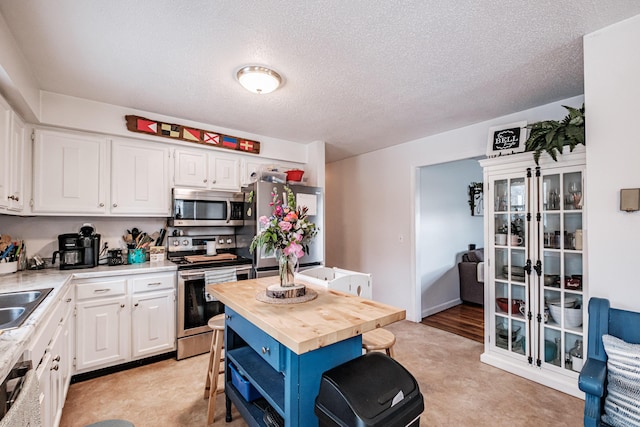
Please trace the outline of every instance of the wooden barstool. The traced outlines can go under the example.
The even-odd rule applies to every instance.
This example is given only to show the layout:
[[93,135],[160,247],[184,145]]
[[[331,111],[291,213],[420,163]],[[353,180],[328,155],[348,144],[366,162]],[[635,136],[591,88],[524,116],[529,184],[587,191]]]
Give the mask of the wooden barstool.
[[382,328],[378,328],[371,331],[366,332],[362,334],[362,347],[367,352],[385,350],[387,355],[394,358],[393,347],[396,341],[394,334]]
[[218,389],[219,376],[224,374],[224,361],[223,348],[224,338],[225,318],[225,314],[219,314],[208,320],[208,325],[213,331],[206,382],[204,393],[204,398],[209,400],[207,414],[207,425],[212,424],[214,420],[216,399],[216,394],[224,392],[224,378],[222,381],[222,386]]

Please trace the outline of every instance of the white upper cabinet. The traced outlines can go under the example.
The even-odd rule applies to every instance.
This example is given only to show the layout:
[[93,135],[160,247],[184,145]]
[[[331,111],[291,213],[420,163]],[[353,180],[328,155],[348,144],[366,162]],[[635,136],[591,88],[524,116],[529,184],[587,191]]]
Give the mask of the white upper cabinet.
[[25,198],[24,189],[25,176],[30,171],[26,166],[26,157],[25,150],[26,144],[25,135],[26,137],[25,125],[4,100],[0,97],[0,208],[4,208],[10,211],[22,212]]
[[107,212],[107,141],[104,137],[47,130],[38,130],[34,144],[34,154],[33,213],[103,214]]
[[8,208],[9,200],[9,187],[10,145],[10,127],[12,110],[6,102],[0,97],[0,207]]
[[239,159],[236,157],[226,156],[222,156],[216,153],[211,153],[205,150],[193,150],[180,148],[175,150],[174,156],[175,160],[174,185],[201,188],[236,191],[240,190],[240,176]]
[[239,167],[239,162],[238,158],[223,157],[219,156],[214,156],[210,154],[209,163],[210,188],[224,190],[240,190]]
[[170,212],[169,157],[169,148],[163,144],[144,143],[135,141],[117,139],[112,141],[111,152],[112,156],[111,169],[111,199],[110,212],[114,214],[137,214],[169,216]]
[[207,153],[202,151],[183,149],[175,149],[175,169],[174,182],[176,186],[184,186],[202,188],[207,188],[208,184]]
[[25,125],[16,114],[12,112],[11,115],[10,144],[10,151],[9,180],[8,209],[20,212],[23,210],[25,197],[24,188],[24,179],[28,170],[25,166],[26,154],[25,155],[26,139],[26,132]]
[[242,159],[242,170],[241,185],[244,186],[248,185],[258,180],[260,175],[260,171],[263,163],[254,160]]

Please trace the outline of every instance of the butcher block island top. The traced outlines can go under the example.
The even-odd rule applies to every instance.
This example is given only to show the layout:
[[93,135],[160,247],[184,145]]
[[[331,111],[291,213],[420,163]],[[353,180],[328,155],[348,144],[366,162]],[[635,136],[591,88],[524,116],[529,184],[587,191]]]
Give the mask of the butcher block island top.
[[404,319],[406,315],[405,310],[371,300],[318,286],[296,279],[296,283],[301,283],[319,293],[317,298],[307,302],[292,304],[271,304],[258,301],[255,296],[279,280],[276,276],[241,281],[206,285],[207,291],[216,297],[227,306],[297,354],[301,354],[321,348]]

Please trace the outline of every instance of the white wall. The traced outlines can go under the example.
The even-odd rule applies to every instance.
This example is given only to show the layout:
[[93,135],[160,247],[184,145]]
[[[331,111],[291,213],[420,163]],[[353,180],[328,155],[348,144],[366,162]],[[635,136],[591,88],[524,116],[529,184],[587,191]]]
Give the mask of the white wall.
[[419,203],[420,212],[416,226],[417,244],[420,255],[417,262],[421,292],[421,317],[425,317],[456,305],[460,303],[458,264],[462,253],[467,250],[469,244],[475,244],[478,249],[484,246],[483,216],[472,216],[468,202],[468,185],[472,182],[481,182],[483,178],[482,168],[476,160],[463,160],[419,168]]
[[[42,102],[40,123],[45,125],[128,137],[183,145],[191,147],[197,146],[203,149],[201,145],[131,132],[126,129],[125,114],[138,115],[149,119],[181,124],[214,131],[244,138],[260,141],[260,158],[277,159],[294,162],[303,163],[310,161],[315,164],[319,164],[317,156],[309,158],[307,145],[285,140],[250,133],[239,130],[226,128],[210,124],[192,121],[185,118],[178,118],[140,110],[44,91],[40,94]],[[225,152],[230,151],[211,148],[213,150]],[[241,153],[234,150],[235,155]]]
[[166,224],[166,218],[114,218],[82,217],[21,217],[5,215],[0,215],[0,231],[4,234],[9,234],[15,240],[19,239],[25,241],[28,259],[37,254],[44,258],[51,258],[54,251],[58,250],[57,235],[67,233],[78,233],[82,225],[86,223],[93,224],[97,233],[101,234],[101,242],[107,242],[110,249],[126,247],[121,238],[127,229],[136,228],[150,234],[163,228]]
[[408,319],[420,321],[421,302],[419,277],[422,273],[417,271],[416,257],[420,256],[415,236],[415,222],[420,210],[416,204],[417,190],[417,168],[457,160],[474,158],[485,154],[489,127],[523,120],[532,122],[549,119],[560,119],[567,114],[562,104],[578,107],[583,103],[583,96],[578,96],[459,129],[328,164],[326,169],[327,217],[326,225],[327,265],[371,273],[373,277],[374,299],[405,309]]
[[590,295],[608,298],[613,306],[640,312],[640,301],[638,265],[640,257],[640,212],[628,213],[619,210],[619,190],[623,188],[640,188],[640,135],[635,127],[640,114],[640,57],[638,50],[640,43],[640,15],[588,35],[584,38],[587,157],[586,179],[588,184],[585,195],[588,206],[587,230],[588,252],[588,272]]
[[38,84],[36,79],[18,48],[14,38],[7,25],[4,17],[0,13],[0,93],[11,103],[13,107],[21,116],[29,121],[35,120],[40,112],[40,96]]

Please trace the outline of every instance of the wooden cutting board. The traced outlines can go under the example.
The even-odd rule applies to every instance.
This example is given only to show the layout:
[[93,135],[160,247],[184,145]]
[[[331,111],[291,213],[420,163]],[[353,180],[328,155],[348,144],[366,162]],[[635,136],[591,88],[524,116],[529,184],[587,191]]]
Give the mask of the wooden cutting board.
[[200,255],[186,256],[184,257],[186,261],[192,263],[203,262],[218,261],[233,260],[237,259],[237,255],[233,254],[225,253],[214,255]]

